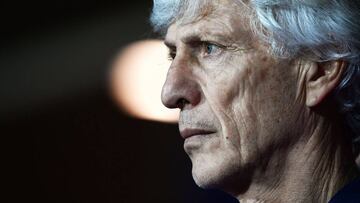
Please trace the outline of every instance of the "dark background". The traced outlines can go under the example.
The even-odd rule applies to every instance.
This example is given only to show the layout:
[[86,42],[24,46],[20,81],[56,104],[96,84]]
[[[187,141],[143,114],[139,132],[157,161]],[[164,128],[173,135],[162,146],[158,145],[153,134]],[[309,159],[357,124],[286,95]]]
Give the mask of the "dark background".
[[177,126],[133,119],[123,114],[113,102],[108,94],[107,72],[109,64],[119,49],[134,41],[154,37],[148,22],[148,18],[152,4],[150,0],[126,2],[122,1],[58,1],[14,1],[0,3],[0,119],[3,155],[2,167],[5,190],[7,200],[2,202],[97,202],[101,203],[120,202],[171,202],[175,203],[216,202],[237,202],[219,191],[205,191],[198,188],[193,181],[191,175],[191,164],[182,147],[183,142],[178,133]]

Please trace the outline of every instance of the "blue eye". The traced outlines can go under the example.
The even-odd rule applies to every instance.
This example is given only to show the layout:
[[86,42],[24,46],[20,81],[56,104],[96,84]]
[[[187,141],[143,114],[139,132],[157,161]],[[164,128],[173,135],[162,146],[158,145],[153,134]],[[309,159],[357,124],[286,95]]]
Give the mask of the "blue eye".
[[211,43],[205,42],[203,45],[203,51],[205,55],[212,55],[216,54],[220,51],[220,47],[216,45]]
[[207,44],[206,46],[206,50],[207,54],[211,54],[213,52],[214,48],[215,45],[211,44]]

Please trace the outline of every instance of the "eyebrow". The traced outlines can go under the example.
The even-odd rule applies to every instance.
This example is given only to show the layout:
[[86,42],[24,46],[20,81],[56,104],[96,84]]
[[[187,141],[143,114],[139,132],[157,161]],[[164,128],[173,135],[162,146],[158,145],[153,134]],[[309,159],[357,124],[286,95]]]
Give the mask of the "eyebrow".
[[[187,36],[185,36],[182,40],[181,38],[182,43],[187,44],[185,45],[190,45],[204,40],[198,35],[196,34],[191,34]],[[171,40],[166,39],[165,38],[164,43],[170,50],[176,50],[176,46],[175,42],[174,42]]]
[[165,39],[164,42],[165,45],[170,49],[175,49],[176,47],[175,43],[171,41]]
[[182,39],[180,40],[185,44],[191,44],[195,42],[204,41],[203,37],[204,39],[204,37],[196,33],[192,34],[191,34],[187,36],[186,36]]
[[[204,33],[200,33],[196,32],[197,33],[192,33],[183,37],[184,38],[180,40],[185,44],[191,44],[195,42],[206,41],[211,41],[220,40],[226,42],[231,42],[232,40],[224,33],[225,34],[217,33],[213,32],[213,33],[208,32]],[[175,41],[174,43],[173,40],[167,39],[165,37],[164,43],[168,48],[172,49],[176,49]]]

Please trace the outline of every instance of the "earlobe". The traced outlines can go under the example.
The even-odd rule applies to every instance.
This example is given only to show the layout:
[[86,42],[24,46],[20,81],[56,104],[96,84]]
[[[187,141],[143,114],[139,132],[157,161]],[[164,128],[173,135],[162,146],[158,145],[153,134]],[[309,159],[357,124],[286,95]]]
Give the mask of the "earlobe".
[[306,81],[306,105],[309,107],[313,107],[318,105],[336,88],[340,81],[343,73],[348,64],[344,61],[341,60],[337,61],[333,61],[318,63],[314,63],[310,66],[307,72]]

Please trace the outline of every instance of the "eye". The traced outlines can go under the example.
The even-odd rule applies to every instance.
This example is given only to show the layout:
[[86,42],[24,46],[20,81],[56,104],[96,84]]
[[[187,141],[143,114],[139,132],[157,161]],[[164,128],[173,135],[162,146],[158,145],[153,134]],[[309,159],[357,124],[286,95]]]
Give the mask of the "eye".
[[176,57],[176,52],[172,51],[169,51],[168,59],[171,61],[175,59],[174,58]]
[[206,52],[207,54],[211,54],[215,48],[215,45],[211,44],[207,44],[206,47]]
[[176,50],[173,49],[169,49],[168,54],[168,59],[172,61],[172,59],[173,61],[176,56]]
[[207,56],[219,54],[221,51],[221,47],[218,45],[208,42],[203,42],[202,47],[203,50],[202,51],[205,57]]

